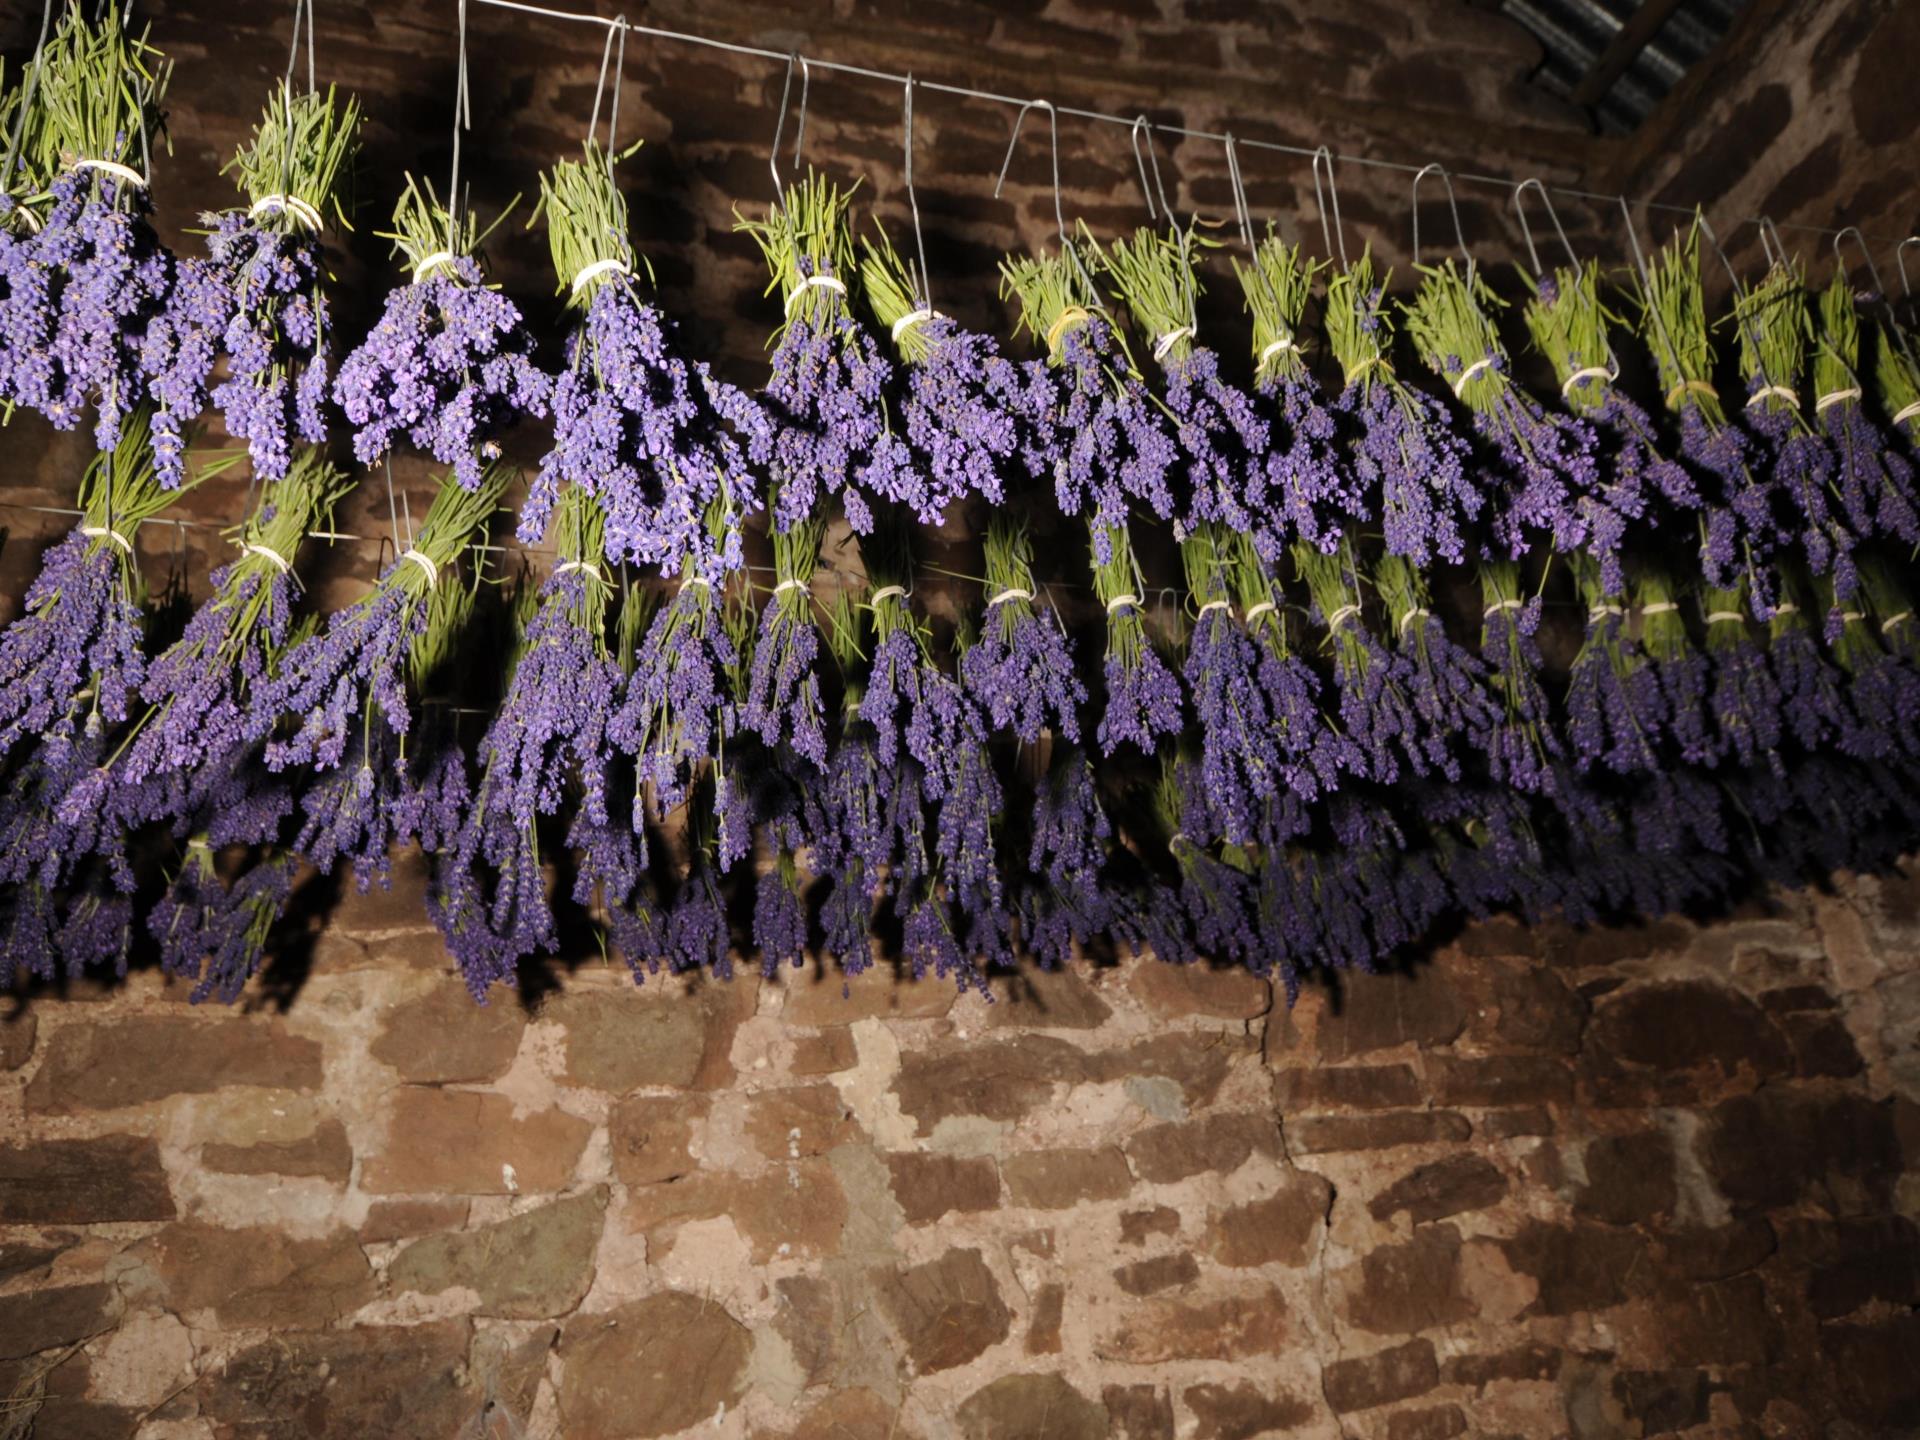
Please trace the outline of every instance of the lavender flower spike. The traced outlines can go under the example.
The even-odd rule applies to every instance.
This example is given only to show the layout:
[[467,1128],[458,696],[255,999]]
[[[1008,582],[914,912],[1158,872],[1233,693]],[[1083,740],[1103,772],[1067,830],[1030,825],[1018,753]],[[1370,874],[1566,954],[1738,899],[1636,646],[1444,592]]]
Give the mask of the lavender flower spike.
[[1144,583],[1124,526],[1111,530],[1092,524],[1095,592],[1106,611],[1107,637],[1105,668],[1107,705],[1096,736],[1108,756],[1129,742],[1147,753],[1154,753],[1162,735],[1176,734],[1182,726],[1182,696],[1179,684],[1149,641],[1142,612]]
[[1087,692],[1077,675],[1069,640],[1056,615],[1036,612],[1031,540],[1023,524],[997,510],[990,518],[986,540],[986,613],[981,636],[962,656],[961,675],[971,698],[984,709],[994,729],[1009,731],[1026,744],[1037,744],[1048,729],[1057,731],[1070,745],[1080,742],[1079,708],[1087,702]]

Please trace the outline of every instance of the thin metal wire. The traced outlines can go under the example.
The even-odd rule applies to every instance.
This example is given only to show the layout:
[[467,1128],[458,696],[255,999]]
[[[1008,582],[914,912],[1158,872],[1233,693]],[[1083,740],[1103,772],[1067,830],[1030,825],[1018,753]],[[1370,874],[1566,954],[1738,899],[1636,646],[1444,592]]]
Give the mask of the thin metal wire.
[[931,311],[930,282],[921,223],[914,183],[913,102],[914,79],[909,73],[904,84],[904,114],[903,133],[904,183],[909,203],[919,265],[917,285],[916,307]]
[[[1130,142],[1133,152],[1149,219],[1158,221],[1163,213],[1170,224],[1173,219],[1172,207],[1168,205],[1152,139],[1152,123],[1144,113],[1135,117],[1130,127]],[[1146,134],[1147,146],[1144,158],[1140,147],[1140,140],[1143,130]],[[1152,167],[1150,184],[1148,169],[1149,161]]]
[[[779,171],[778,159],[787,113],[794,68],[798,65],[802,78],[802,90],[794,146],[794,163],[797,168],[801,153],[810,85],[810,62],[796,50],[787,55],[787,69],[783,86],[774,140],[770,151],[769,168],[774,183],[776,204],[785,209],[786,188]],[[634,27],[643,32],[646,27]]]
[[1913,288],[1909,280],[1904,259],[1906,249],[1910,246],[1920,246],[1920,234],[1907,237],[1900,241],[1895,250],[1896,261],[1902,284],[1905,297],[1910,301],[1913,297]]
[[[1326,147],[1300,147],[1272,141],[1242,139],[1238,142],[1247,148],[1309,159],[1325,154],[1328,160],[1412,176],[1424,167],[1415,164],[1353,155],[1335,155]],[[773,61],[787,61],[792,53],[653,26],[632,25],[632,32],[638,35]],[[608,18],[513,0],[475,0],[488,7],[567,22],[607,26],[615,23]],[[1023,108],[1035,103],[1022,97],[946,83],[916,80],[921,90]],[[829,60],[814,60],[823,71],[898,85],[908,77],[894,72]],[[1057,115],[1131,128],[1134,118],[1078,107],[1058,106]],[[1451,176],[1457,182],[1512,190],[1514,178],[1459,170]],[[1606,204],[1616,202],[1617,195],[1558,184],[1552,188],[1558,196]],[[1225,139],[1221,133],[1161,124],[1163,133],[1219,144]],[[1648,201],[1643,203],[1646,209],[1690,216],[1694,207]],[[1836,231],[1831,227],[1789,223],[1779,228],[1831,237]]]
[[457,0],[458,41],[455,110],[452,132],[452,154],[447,202],[448,228],[448,248],[456,252],[461,248],[458,243],[457,218],[462,208],[459,190],[460,184],[463,133],[471,124],[468,70],[467,21],[468,8],[467,0]]
[[1615,197],[1624,222],[1630,245],[1631,255],[1640,279],[1648,313],[1665,348],[1676,377],[1684,379],[1684,370],[1676,347],[1654,298],[1650,272],[1638,236],[1627,196],[1623,194]]
[[[1702,214],[1696,214],[1694,222],[1705,236],[1721,263],[1728,277],[1734,299],[1736,320],[1738,316],[1740,298],[1748,292],[1712,226]],[[1765,390],[1760,393],[1789,388],[1771,374],[1760,348],[1757,344],[1753,350]]]
[[1451,178],[1446,168],[1436,162],[1423,167],[1412,179],[1410,194],[1410,207],[1412,227],[1412,262],[1416,268],[1420,262],[1420,231],[1418,199],[1420,182],[1429,174],[1437,174],[1445,187],[1458,247],[1467,267],[1467,279],[1471,281],[1475,271],[1475,262],[1466,242]]
[[[1312,154],[1312,172],[1317,207],[1323,234],[1323,244],[1329,260],[1334,257],[1336,242],[1340,262],[1344,270],[1349,264],[1344,242],[1344,227],[1340,216],[1337,187],[1334,180],[1334,155],[1328,147],[1322,145]],[[1325,191],[1322,190],[1322,163],[1325,167]],[[1331,205],[1331,229],[1329,229],[1328,209],[1329,201]]]
[[622,14],[609,26],[599,72],[588,133],[590,141],[598,127],[610,63],[613,71],[613,91],[604,149],[607,167],[611,175],[617,141],[617,129],[624,68],[624,55],[628,23]]
[[313,0],[295,0],[289,56],[283,82],[290,98],[293,79],[299,56],[302,37],[302,20],[305,19],[305,35],[307,50],[307,90],[310,95],[317,92],[313,8]]

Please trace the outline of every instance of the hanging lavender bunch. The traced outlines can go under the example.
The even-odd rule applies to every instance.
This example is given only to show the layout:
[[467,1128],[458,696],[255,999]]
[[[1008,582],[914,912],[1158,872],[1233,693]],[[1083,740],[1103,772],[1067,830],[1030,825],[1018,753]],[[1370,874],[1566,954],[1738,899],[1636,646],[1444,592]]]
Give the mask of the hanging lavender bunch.
[[1385,784],[1397,780],[1402,756],[1419,775],[1447,762],[1446,738],[1425,734],[1404,683],[1407,677],[1364,623],[1357,565],[1348,542],[1344,540],[1336,554],[1328,555],[1303,545],[1294,546],[1295,564],[1327,629],[1326,645],[1333,653],[1342,729],[1362,758],[1366,778]]
[[1877,752],[1871,744],[1862,745],[1862,737],[1846,697],[1843,677],[1832,663],[1797,601],[1798,592],[1789,580],[1786,592],[1791,598],[1778,602],[1769,623],[1769,663],[1780,697],[1780,711],[1787,730],[1804,753],[1800,760],[1823,752],[1838,739],[1847,737],[1840,747],[1852,755],[1865,751],[1870,758]]
[[1573,660],[1568,680],[1566,735],[1576,770],[1583,774],[1600,767],[1621,775],[1645,775],[1659,769],[1656,747],[1666,726],[1666,695],[1642,648],[1624,630],[1624,607],[1606,597],[1595,566],[1580,562],[1574,566],[1578,591],[1589,609],[1585,637]]
[[1751,630],[1745,598],[1738,590],[1709,590],[1704,597],[1707,653],[1712,672],[1710,707],[1716,738],[1715,750],[1744,768],[1756,768],[1763,763],[1777,774],[1785,773],[1779,750],[1783,735],[1781,694],[1765,649]]
[[1513,559],[1529,550],[1534,534],[1544,534],[1562,553],[1578,549],[1589,541],[1587,499],[1599,489],[1596,434],[1586,422],[1568,414],[1549,413],[1512,381],[1509,358],[1487,311],[1504,305],[1469,264],[1464,275],[1450,258],[1438,267],[1420,267],[1424,279],[1413,302],[1405,308],[1408,331],[1424,361],[1472,414],[1474,430],[1498,462],[1488,467],[1498,491],[1489,495],[1490,556]]
[[1246,632],[1257,652],[1256,682],[1261,692],[1272,746],[1279,758],[1279,783],[1261,820],[1261,843],[1270,846],[1283,844],[1310,829],[1314,808],[1348,776],[1365,774],[1368,763],[1357,745],[1333,723],[1323,708],[1321,678],[1294,647],[1284,610],[1284,596],[1248,538],[1242,536],[1228,547],[1228,570]]
[[1462,770],[1455,749],[1470,736],[1488,732],[1498,716],[1485,684],[1485,670],[1478,658],[1450,639],[1440,618],[1432,613],[1426,583],[1420,571],[1399,556],[1385,555],[1374,570],[1376,588],[1391,618],[1397,646],[1395,661],[1402,689],[1409,698],[1425,735],[1423,749],[1430,761],[1450,780],[1459,780]]
[[1370,496],[1376,494],[1388,552],[1424,566],[1437,557],[1459,562],[1465,554],[1465,532],[1485,502],[1470,473],[1468,445],[1452,428],[1438,402],[1398,380],[1388,359],[1393,333],[1383,308],[1386,277],[1376,285],[1370,253],[1329,281],[1325,312],[1330,344],[1344,374],[1344,390],[1333,408],[1345,425],[1354,477]]
[[1165,374],[1167,407],[1179,447],[1176,525],[1187,533],[1216,521],[1239,533],[1253,535],[1265,553],[1277,553],[1287,540],[1287,517],[1269,511],[1266,472],[1271,440],[1269,426],[1247,394],[1221,378],[1217,353],[1195,342],[1195,306],[1201,290],[1190,251],[1199,241],[1190,230],[1162,235],[1142,227],[1131,240],[1119,239],[1109,248],[1089,247],[1114,282],[1114,295],[1153,339],[1153,355]]
[[[1218,857],[1197,836],[1211,833],[1220,826],[1202,782],[1189,760],[1166,759],[1155,795],[1158,817],[1167,834],[1167,846],[1180,874],[1180,901],[1199,951],[1211,959],[1241,964],[1258,975],[1270,969],[1269,948],[1259,932],[1257,896],[1249,857],[1230,845]],[[1181,953],[1160,955],[1161,960],[1175,960]]]
[[52,202],[23,264],[16,267],[0,317],[0,348],[9,352],[4,400],[38,411],[60,430],[74,429],[88,403],[95,407],[94,443],[105,452],[120,444],[123,426],[148,393],[139,365],[139,338],[168,305],[175,263],[150,226],[147,164],[151,139],[160,129],[160,107],[171,66],[142,33],[129,34],[120,8],[111,5],[90,25],[80,5],[70,6],[40,57],[39,118],[29,131],[39,148],[38,168],[51,175]]
[[1815,412],[1835,463],[1834,486],[1852,532],[1860,536],[1877,535],[1910,546],[1920,545],[1920,498],[1916,497],[1914,467],[1890,439],[1866,414],[1858,371],[1859,321],[1844,271],[1838,270],[1819,300],[1820,342],[1813,356],[1812,373],[1816,393]]
[[162,968],[170,976],[194,983],[188,999],[196,1005],[210,998],[232,1004],[261,965],[270,936],[291,896],[297,871],[295,857],[276,849],[268,858],[249,865],[229,881],[218,872],[213,845],[201,836],[187,844],[184,856],[166,891],[146,915],[146,927],[159,949]]
[[[359,886],[384,878],[391,845],[409,837],[407,795],[412,786],[406,750],[414,718],[410,688],[443,662],[471,605],[471,592],[459,583],[457,568],[514,476],[506,467],[492,466],[471,491],[452,474],[444,475],[416,539],[392,562],[364,598],[329,617],[326,627],[289,651],[274,675],[255,687],[246,736],[267,741],[262,757],[271,771],[306,765],[319,772],[301,800],[308,814],[296,847],[314,866],[328,872],[340,856],[352,857]],[[275,735],[282,717],[296,720],[297,728]]]
[[847,217],[853,194],[811,173],[806,181],[789,189],[763,222],[736,218],[736,227],[756,240],[772,275],[766,293],[781,293],[784,321],[775,335],[772,374],[765,391],[772,414],[773,436],[770,473],[774,530],[784,532],[819,514],[823,501],[837,495],[851,528],[863,534],[872,529],[874,500],[888,500],[911,507],[927,523],[937,523],[943,503],[903,440],[891,430],[885,404],[893,373],[872,335],[851,316],[846,286],[856,262]]
[[984,710],[994,730],[1009,731],[1026,744],[1037,744],[1048,730],[1056,731],[1070,744],[1079,744],[1079,707],[1087,702],[1087,690],[1078,678],[1069,640],[1055,613],[1036,613],[1031,540],[1024,524],[999,510],[990,515],[985,542],[987,608],[981,637],[963,654],[960,669],[969,696]]
[[1535,636],[1541,617],[1541,597],[1522,598],[1520,566],[1512,560],[1486,560],[1479,567],[1483,605],[1481,658],[1487,670],[1488,687],[1497,702],[1485,727],[1471,737],[1471,745],[1484,757],[1492,780],[1525,794],[1545,794],[1555,787],[1555,772],[1565,755],[1540,678],[1544,664]]
[[382,460],[399,437],[452,469],[459,484],[471,491],[486,488],[492,462],[502,454],[497,435],[522,416],[546,417],[552,384],[533,362],[534,342],[517,307],[502,292],[484,284],[479,250],[487,235],[470,214],[458,220],[440,204],[431,187],[409,177],[394,214],[394,231],[383,234],[408,269],[409,281],[389,291],[382,316],[364,342],[345,359],[334,382],[333,395],[354,427],[354,454],[365,465]]
[[1201,737],[1198,759],[1189,764],[1218,828],[1192,837],[1205,844],[1218,840],[1244,847],[1255,843],[1262,819],[1277,799],[1289,768],[1277,745],[1278,718],[1269,711],[1267,693],[1260,682],[1260,651],[1234,614],[1227,566],[1231,543],[1221,525],[1204,524],[1182,542],[1181,551],[1189,593],[1198,608],[1188,641],[1184,677]]
[[1247,265],[1233,259],[1251,317],[1257,391],[1278,406],[1287,440],[1284,447],[1276,440],[1265,453],[1265,509],[1277,522],[1252,536],[1263,563],[1278,566],[1285,548],[1271,545],[1274,530],[1284,528],[1293,539],[1328,553],[1351,526],[1370,517],[1368,498],[1354,471],[1341,462],[1337,422],[1306,362],[1301,340],[1304,312],[1319,265],[1306,259],[1301,249],[1282,240],[1271,226]]
[[1120,902],[1103,877],[1114,829],[1099,798],[1094,770],[1086,754],[1076,747],[1062,747],[1035,788],[1026,876],[1016,890],[1024,946],[1045,969],[1068,964],[1077,945],[1083,945],[1115,926]]
[[[544,212],[559,288],[582,318],[568,342],[568,364],[553,387],[555,436],[520,514],[519,537],[529,544],[543,538],[553,506],[570,483],[593,495],[606,513],[606,558],[695,575],[715,586],[743,564],[739,520],[762,506],[755,467],[767,463],[774,433],[767,414],[753,397],[715,377],[707,365],[680,354],[671,320],[641,296],[625,200],[613,180],[614,161],[589,142],[583,160],[561,162],[544,176],[537,218]],[[734,523],[715,534],[709,520],[723,502]]]
[[877,242],[862,237],[861,286],[880,324],[887,325],[907,377],[901,412],[905,435],[930,480],[921,509],[922,523],[940,524],[949,507],[975,492],[996,506],[1004,502],[1006,479],[1020,459],[1027,421],[1052,387],[1040,362],[1014,363],[1003,356],[994,337],[966,330],[921,302],[923,278],[898,255],[883,229]]
[[1913,663],[1914,641],[1910,634],[1912,602],[1890,567],[1876,563],[1871,591],[1872,603],[1860,602],[1867,608],[1841,611],[1841,631],[1833,646],[1835,658],[1846,678],[1850,708],[1859,724],[1851,745],[1846,734],[1841,735],[1841,748],[1863,758],[1920,759],[1920,668]]
[[1777,523],[1769,487],[1746,431],[1728,423],[1717,391],[1711,381],[1714,357],[1706,322],[1698,259],[1698,226],[1655,255],[1640,297],[1643,336],[1654,356],[1668,411],[1678,416],[1682,456],[1698,471],[1701,484],[1700,551],[1702,575],[1711,588],[1746,587],[1756,619],[1769,617],[1776,597],[1771,557],[1793,537]]
[[1662,740],[1684,764],[1711,766],[1721,757],[1714,733],[1712,707],[1708,696],[1713,668],[1687,635],[1687,623],[1670,581],[1657,565],[1649,565],[1634,583],[1633,594],[1640,617],[1640,645],[1660,682]]
[[127,416],[118,446],[92,460],[79,486],[81,521],[48,555],[24,598],[23,614],[0,632],[0,760],[21,744],[43,737],[63,743],[127,719],[146,675],[133,537],[142,523],[164,511],[184,490],[164,490],[155,471],[145,408]]
[[1160,736],[1176,734],[1183,724],[1181,687],[1149,641],[1142,612],[1144,583],[1124,524],[1110,530],[1091,523],[1095,592],[1106,613],[1105,683],[1108,701],[1096,735],[1104,753],[1111,756],[1121,745],[1131,743],[1150,755],[1155,752]]
[[[746,699],[740,710],[740,724],[756,732],[770,749],[789,744],[795,753],[823,768],[827,760],[823,710],[816,667],[820,639],[813,620],[810,584],[817,564],[824,521],[800,518],[788,527],[773,531],[776,582],[761,619]],[[780,502],[776,497],[775,514],[780,514]]]
[[1920,454],[1920,364],[1911,353],[1909,337],[1896,333],[1890,321],[1878,328],[1875,358],[1875,384],[1882,408],[1888,416],[1890,428],[1905,437],[1909,449]]
[[1534,282],[1524,316],[1535,346],[1551,363],[1567,406],[1587,423],[1597,435],[1598,449],[1592,488],[1574,496],[1585,530],[1584,550],[1599,566],[1603,594],[1617,598],[1626,592],[1621,554],[1635,525],[1643,520],[1649,529],[1658,523],[1654,505],[1659,499],[1682,511],[1697,509],[1701,500],[1686,468],[1661,453],[1653,420],[1617,383],[1617,368],[1607,330],[1612,317],[1599,298],[1599,265],[1591,261],[1577,268],[1562,267]]
[[1036,479],[1051,475],[1062,514],[1089,517],[1097,564],[1119,563],[1108,545],[1121,534],[1131,506],[1137,502],[1165,520],[1177,510],[1169,479],[1179,452],[1160,407],[1135,368],[1119,334],[1103,311],[1075,251],[1068,245],[1061,255],[1006,259],[1002,264],[1002,295],[1017,295],[1021,308],[1020,325],[1047,348],[1050,386],[1038,408],[1027,417],[1032,422],[1025,460]]

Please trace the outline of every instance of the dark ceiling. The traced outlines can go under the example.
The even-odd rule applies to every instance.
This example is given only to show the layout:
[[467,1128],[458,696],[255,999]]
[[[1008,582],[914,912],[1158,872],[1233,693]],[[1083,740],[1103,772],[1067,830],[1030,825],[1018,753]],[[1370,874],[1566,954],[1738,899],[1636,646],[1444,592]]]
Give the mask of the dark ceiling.
[[1535,0],[1500,0],[1499,9],[1535,34],[1546,49],[1546,58],[1534,79],[1542,88],[1589,111],[1603,134],[1625,134],[1634,131],[1660,101],[1724,37],[1746,5],[1746,0]]

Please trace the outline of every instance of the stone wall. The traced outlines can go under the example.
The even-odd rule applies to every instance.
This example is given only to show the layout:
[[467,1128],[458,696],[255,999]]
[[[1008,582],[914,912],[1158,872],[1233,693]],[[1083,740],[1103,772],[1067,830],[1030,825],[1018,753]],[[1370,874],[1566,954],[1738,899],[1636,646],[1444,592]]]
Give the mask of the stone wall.
[[1027,977],[983,1000],[883,975],[645,985],[594,962],[561,977],[536,1005],[472,1006],[419,915],[416,881],[352,902],[317,936],[310,974],[273,973],[252,1007],[196,1010],[151,974],[0,1009],[0,1395],[33,1396],[43,1437],[738,1436],[816,1440],[1242,1440],[1265,1434],[1386,1440],[1473,1435],[1886,1437],[1920,1427],[1920,968],[1920,879],[1905,876],[1799,897],[1727,922],[1575,935],[1482,925],[1409,974],[1310,988],[1292,1012],[1247,975],[1138,963]]

